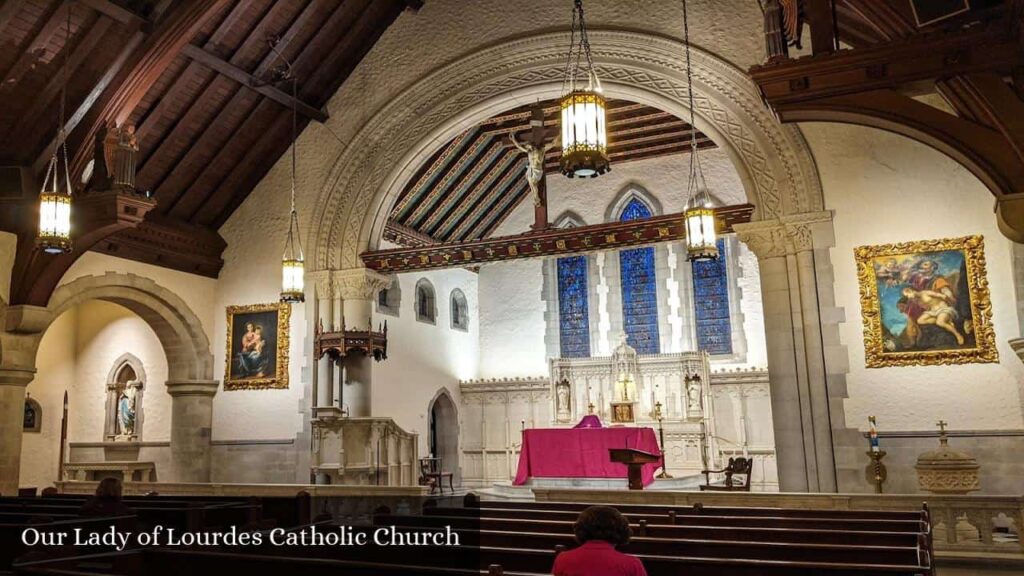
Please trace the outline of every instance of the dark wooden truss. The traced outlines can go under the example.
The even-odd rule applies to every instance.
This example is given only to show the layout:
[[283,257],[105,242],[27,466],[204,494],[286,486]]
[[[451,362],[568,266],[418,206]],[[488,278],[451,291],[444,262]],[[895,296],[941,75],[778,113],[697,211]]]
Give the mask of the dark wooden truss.
[[[515,134],[522,140],[530,131],[530,106],[524,106],[497,115],[458,135],[434,154],[410,181],[394,206],[385,233],[386,240],[405,246],[420,246],[430,244],[468,241],[488,237],[530,192],[524,175],[525,155],[512,146],[508,135]],[[652,107],[623,100],[610,100],[608,106],[609,156],[614,164],[661,156],[686,153],[689,149],[692,129],[687,122],[671,114]],[[544,109],[544,124],[549,141],[557,134],[559,107],[556,101],[541,102]],[[545,167],[546,173],[558,178],[559,149],[548,151]],[[698,148],[713,148],[716,144],[698,131]]]
[[[889,130],[917,140],[939,150],[959,161],[988,187],[996,198],[996,215],[1001,231],[1010,238],[1024,242],[1024,127],[1019,120],[1024,114],[1024,53],[1019,49],[1024,41],[1021,16],[1024,3],[1014,0],[1004,3],[980,3],[980,7],[954,19],[935,30],[917,31],[911,24],[894,19],[887,20],[892,39],[849,50],[815,50],[813,55],[797,59],[777,59],[749,71],[767,102],[783,122],[814,121],[846,122]],[[914,95],[939,93],[953,110],[952,114],[915,99]]]
[[[68,149],[72,157],[72,182],[80,182],[93,153],[93,141],[109,123],[135,126],[139,144],[136,185],[156,202],[143,222],[117,230],[97,241],[91,232],[76,226],[76,234],[88,237],[76,245],[135,260],[208,276],[218,275],[224,243],[217,232],[290,144],[292,103],[300,112],[300,130],[310,121],[327,120],[326,103],[390,24],[406,9],[422,3],[403,0],[190,0],[186,2],[89,0],[11,0],[0,4],[0,131],[0,166],[20,175],[20,192],[0,194],[0,229],[30,235],[39,180],[54,147],[63,60],[68,55]],[[292,100],[290,85],[278,83],[280,62],[270,49],[268,38],[280,38],[279,50],[293,63],[299,83],[297,102]],[[72,6],[71,34],[65,33],[68,5]],[[87,182],[76,192],[83,198],[90,192]]]
[[[557,256],[603,250],[612,250],[627,247],[685,240],[684,214],[670,214],[646,219],[567,228],[554,228],[512,236],[499,237],[473,241],[438,244],[413,248],[405,248],[365,252],[361,257],[366,267],[385,273],[393,273],[456,267],[470,267],[486,263],[529,258]],[[731,233],[735,224],[749,222],[754,209],[751,203],[717,208],[716,213],[720,227],[719,233]]]

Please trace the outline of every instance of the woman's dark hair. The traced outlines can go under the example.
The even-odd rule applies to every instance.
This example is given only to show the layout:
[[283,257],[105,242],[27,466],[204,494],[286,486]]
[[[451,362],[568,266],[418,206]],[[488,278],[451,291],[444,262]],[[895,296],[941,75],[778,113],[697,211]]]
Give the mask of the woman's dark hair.
[[122,496],[122,488],[120,480],[110,477],[102,479],[96,489],[95,496],[100,499],[115,501],[120,501]]
[[620,546],[628,543],[632,533],[628,522],[622,514],[614,508],[607,506],[591,506],[582,511],[574,525],[574,531],[576,539],[581,544],[591,540],[607,541],[615,546]]

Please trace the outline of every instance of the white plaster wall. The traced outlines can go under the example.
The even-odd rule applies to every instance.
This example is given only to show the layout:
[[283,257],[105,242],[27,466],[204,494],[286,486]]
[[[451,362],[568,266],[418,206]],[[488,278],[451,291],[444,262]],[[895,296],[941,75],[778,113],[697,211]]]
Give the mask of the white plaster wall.
[[41,433],[25,433],[22,437],[21,485],[46,487],[54,481],[57,473],[63,394],[66,389],[69,395],[68,442],[99,442],[104,440],[106,393],[107,379],[117,360],[125,353],[132,353],[142,362],[146,377],[142,406],[143,416],[142,441],[170,441],[170,397],[166,392],[167,364],[162,347],[155,333],[143,319],[124,307],[103,301],[88,301],[67,311],[54,321],[43,336],[37,355],[38,373],[25,390],[42,405],[43,417]]
[[546,326],[545,315],[546,305],[542,298],[543,259],[532,259],[493,264],[482,267],[480,271],[479,287],[480,309],[480,352],[479,372],[473,378],[503,378],[544,376],[547,372],[545,333]]
[[[477,274],[462,269],[396,275],[401,289],[401,300],[398,317],[374,312],[374,325],[387,321],[388,328],[388,358],[373,367],[372,415],[392,417],[402,429],[419,434],[420,454],[427,454],[427,414],[429,404],[441,389],[447,389],[458,407],[460,394],[458,382],[475,376],[478,371],[480,329]],[[437,314],[434,325],[417,321],[414,310],[416,282],[425,277],[434,286]],[[451,328],[450,295],[456,287],[464,293],[469,309],[469,328],[466,332]]]
[[[1024,368],[1006,343],[1020,332],[1016,324],[1011,245],[997,230],[992,210],[992,195],[979,181],[951,159],[926,146],[903,137],[869,128],[835,124],[804,124],[803,129],[811,145],[823,182],[826,206],[835,212],[836,246],[831,250],[837,305],[845,309],[846,322],[841,326],[841,337],[849,352],[848,399],[845,403],[847,425],[865,430],[867,417],[874,414],[883,430],[931,430],[941,417],[955,429],[1021,428],[1022,420],[1021,388],[1024,383]],[[856,246],[971,235],[983,234],[1000,363],[996,364],[865,369],[858,282],[853,251]]]

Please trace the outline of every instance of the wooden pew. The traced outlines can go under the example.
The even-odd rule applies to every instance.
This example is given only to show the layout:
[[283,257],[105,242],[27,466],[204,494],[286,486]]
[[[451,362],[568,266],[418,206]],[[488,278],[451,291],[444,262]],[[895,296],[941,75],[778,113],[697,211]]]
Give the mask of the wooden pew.
[[[652,537],[686,539],[702,539],[716,541],[749,541],[830,544],[840,544],[855,542],[870,546],[916,546],[919,534],[902,532],[855,531],[830,531],[778,528],[749,528],[721,526],[704,527],[703,526],[646,525],[646,535]],[[392,524],[404,526],[426,526],[449,525],[454,529],[476,529],[557,534],[573,534],[573,522],[567,521],[532,520],[499,518],[495,519],[478,519],[462,516],[451,517],[435,516],[379,516],[376,521],[383,525]]]
[[[758,516],[800,518],[882,519],[895,520],[921,520],[923,511],[820,509],[799,509],[768,507],[684,506],[617,504],[612,506],[624,514],[659,515],[674,513],[678,516],[697,516],[701,515],[722,516]],[[475,506],[465,506],[486,509],[541,509],[551,511],[569,511],[578,513],[593,504],[569,502],[520,502],[496,501],[481,501]]]
[[[817,518],[756,516],[715,516],[703,514],[698,516],[673,516],[666,514],[652,514],[634,513],[624,515],[632,524],[644,521],[650,524],[667,524],[674,518],[676,525],[701,526],[720,526],[762,528],[798,528],[818,530],[848,530],[902,532],[915,533],[925,531],[920,520]],[[580,513],[572,511],[529,509],[429,507],[423,510],[425,515],[459,516],[497,518],[519,518],[533,520],[551,520],[574,521]]]
[[[114,525],[123,530],[134,530],[136,518],[132,516],[128,516],[101,518],[74,518],[51,521],[39,521],[42,517],[31,517],[28,521],[13,523],[0,523],[0,574],[10,569],[14,560],[34,550],[24,545],[21,537],[24,530],[30,527],[49,532],[70,532],[77,528],[89,531],[104,530]],[[84,548],[73,549],[69,547],[38,547],[37,551],[52,556],[64,556],[87,552]]]

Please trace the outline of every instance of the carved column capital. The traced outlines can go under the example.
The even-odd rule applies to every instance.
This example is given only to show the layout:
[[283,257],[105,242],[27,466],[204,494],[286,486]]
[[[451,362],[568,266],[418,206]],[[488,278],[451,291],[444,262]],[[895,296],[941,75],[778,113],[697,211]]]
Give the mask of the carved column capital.
[[761,221],[734,225],[738,239],[742,242],[761,260],[779,257],[783,257],[787,254],[785,229],[776,221]]
[[315,290],[316,298],[321,299],[328,299],[332,297],[333,293],[332,271],[328,270],[312,271],[306,274],[307,280],[314,286]]
[[791,215],[776,219],[734,225],[738,238],[761,259],[781,257],[811,250],[816,247],[823,247],[824,241],[815,239],[820,235],[815,234],[822,225],[831,226],[833,216],[831,211],[821,211]]
[[389,287],[392,282],[392,277],[380,273],[366,268],[354,268],[345,270],[333,271],[332,276],[332,283],[337,295],[344,300],[373,300],[378,292]]

